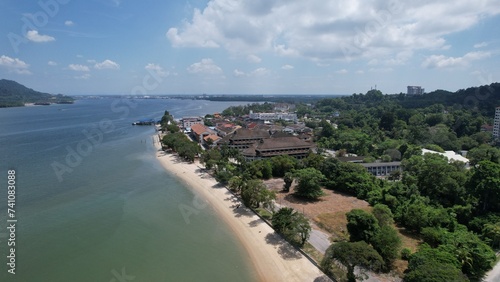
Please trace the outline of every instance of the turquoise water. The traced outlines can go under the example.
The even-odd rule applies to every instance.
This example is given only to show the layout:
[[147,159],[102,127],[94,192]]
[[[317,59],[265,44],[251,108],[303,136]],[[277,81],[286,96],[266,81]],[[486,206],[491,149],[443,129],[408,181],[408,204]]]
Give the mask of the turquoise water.
[[[167,108],[177,118],[189,115],[202,115],[222,110],[230,105],[241,104],[185,100],[128,100],[104,99],[100,100],[81,100],[72,105],[61,105],[0,109],[0,234],[0,281],[252,281],[256,278],[244,251],[235,237],[209,206],[201,208],[194,193],[164,170],[157,161],[151,135],[155,132],[152,126],[130,126],[133,121],[145,118],[159,118]],[[7,172],[10,168],[16,170],[16,275],[7,273],[7,214]],[[179,208],[190,206],[197,211],[187,222]]]

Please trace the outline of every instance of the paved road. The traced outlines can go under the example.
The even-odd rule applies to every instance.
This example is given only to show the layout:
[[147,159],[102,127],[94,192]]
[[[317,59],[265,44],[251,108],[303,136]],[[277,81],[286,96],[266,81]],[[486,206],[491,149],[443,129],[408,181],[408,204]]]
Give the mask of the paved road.
[[330,246],[329,235],[319,230],[313,229],[312,228],[308,242],[323,254],[325,253],[327,248]]
[[[487,273],[483,281],[486,282],[496,282],[500,281],[500,262],[496,264],[492,270]],[[498,253],[497,254],[498,256]]]

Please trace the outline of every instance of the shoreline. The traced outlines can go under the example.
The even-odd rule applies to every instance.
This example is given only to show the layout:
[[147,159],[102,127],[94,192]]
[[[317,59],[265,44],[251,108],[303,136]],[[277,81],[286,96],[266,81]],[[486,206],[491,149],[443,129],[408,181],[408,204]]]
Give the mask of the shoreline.
[[[292,246],[274,232],[272,228],[250,210],[243,207],[242,203],[229,191],[224,187],[218,186],[216,180],[205,172],[200,171],[201,166],[198,161],[191,163],[179,162],[176,155],[163,152],[157,135],[154,135],[154,145],[157,150],[156,157],[166,171],[179,178],[193,191],[207,201],[217,214],[229,227],[239,240],[248,255],[258,281],[312,281],[325,275],[318,268]],[[236,205],[242,205],[236,209]]]

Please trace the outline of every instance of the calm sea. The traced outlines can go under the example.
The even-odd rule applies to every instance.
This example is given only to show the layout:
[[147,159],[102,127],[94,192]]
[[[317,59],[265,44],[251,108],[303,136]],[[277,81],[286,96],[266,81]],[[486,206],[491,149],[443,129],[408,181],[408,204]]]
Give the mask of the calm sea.
[[[134,100],[102,99],[98,100],[80,100],[72,105],[58,105],[0,109],[0,281],[86,281],[124,282],[134,281],[253,281],[255,277],[243,249],[228,228],[209,206],[203,208],[195,194],[163,169],[156,159],[151,136],[155,130],[149,126],[131,126],[132,122],[140,119],[161,117],[167,109],[177,118],[221,111],[231,105],[244,104],[186,100]],[[7,240],[11,235],[7,225],[7,170],[16,170],[15,227],[16,256],[15,275],[9,274]],[[181,210],[193,212],[188,218]]]

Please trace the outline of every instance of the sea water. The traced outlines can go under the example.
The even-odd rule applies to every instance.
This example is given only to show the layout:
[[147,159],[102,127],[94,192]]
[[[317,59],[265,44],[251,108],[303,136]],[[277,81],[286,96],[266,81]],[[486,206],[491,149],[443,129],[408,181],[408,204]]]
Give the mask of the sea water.
[[[73,104],[0,109],[0,281],[107,281],[253,281],[256,277],[241,245],[229,229],[208,205],[200,204],[200,199],[180,181],[164,170],[155,157],[156,152],[152,137],[155,131],[153,126],[131,126],[133,121],[148,118],[160,118],[167,109],[175,118],[219,112],[231,105],[245,104],[241,102],[218,102],[165,99],[108,99],[78,100]],[[15,171],[15,205],[8,205],[8,170]],[[6,228],[14,223],[15,274],[8,273],[12,246],[8,246],[12,231]],[[11,206],[13,215],[9,217],[7,211]]]

